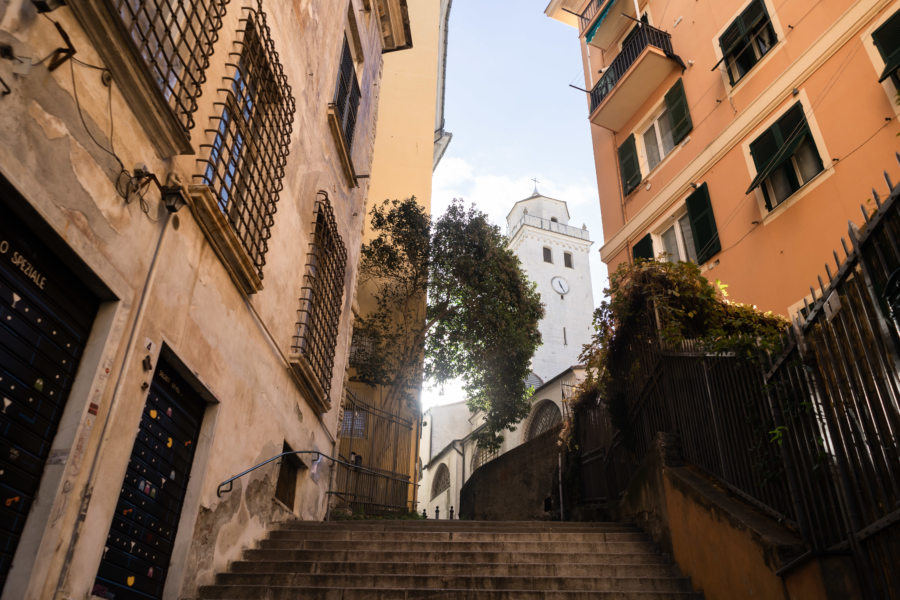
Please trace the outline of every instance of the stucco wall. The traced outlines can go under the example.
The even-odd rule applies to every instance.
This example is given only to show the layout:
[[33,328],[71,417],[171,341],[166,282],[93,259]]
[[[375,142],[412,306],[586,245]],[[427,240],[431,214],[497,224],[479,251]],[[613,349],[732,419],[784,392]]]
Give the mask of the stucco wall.
[[677,448],[677,437],[661,435],[634,472],[628,488],[613,512],[616,519],[634,522],[647,531],[666,553],[671,554],[682,572],[690,578],[695,589],[702,592],[707,600],[830,600],[860,598],[849,557],[824,559],[807,558],[781,575],[777,572],[804,554],[805,548],[796,534],[726,491],[712,479],[693,467],[681,464]]
[[558,508],[558,491],[554,486],[559,457],[558,439],[559,429],[555,428],[534,439],[517,447],[486,464],[473,473],[461,490],[459,513],[461,518],[480,520],[518,520],[549,519],[553,513],[545,510],[545,500],[550,497],[552,505]]
[[[156,366],[163,348],[182,364],[197,391],[208,401],[166,585],[166,596],[189,595],[259,537],[268,523],[294,515],[310,520],[324,517],[330,476],[327,468],[315,478],[305,471],[300,472],[294,513],[273,498],[278,466],[275,462],[236,484],[233,492],[220,499],[215,495],[217,483],[281,451],[283,443],[332,455],[342,395],[366,187],[350,187],[325,115],[333,96],[347,13],[327,3],[302,0],[263,3],[275,46],[297,103],[286,171],[268,246],[262,291],[248,297],[239,292],[188,208],[169,217],[152,187],[145,197],[146,213],[137,199],[127,204],[115,191],[119,168],[114,158],[97,144],[114,149],[127,170],[140,163],[163,179],[171,171],[188,184],[198,172],[197,159],[206,159],[215,130],[208,130],[211,117],[221,115],[220,93],[244,8],[258,5],[250,0],[230,1],[195,115],[198,125],[190,134],[196,155],[162,156],[114,82],[111,89],[100,84],[100,71],[69,62],[51,73],[42,63],[14,76],[11,61],[0,61],[0,75],[12,91],[0,100],[0,172],[25,198],[23,210],[37,229],[46,228],[73,259],[70,267],[97,290],[103,301],[53,447],[54,462],[48,466],[3,594],[6,599],[85,598],[91,590],[146,399],[145,385],[153,374],[141,365],[145,356]],[[286,356],[290,350],[313,224],[316,190],[327,190],[348,258],[341,299],[329,411],[318,416],[289,371]],[[362,95],[352,156],[358,173],[367,173],[371,162],[377,110],[376,86],[382,74],[381,33],[377,21],[355,0],[350,12],[358,17],[364,60],[360,73]],[[0,6],[0,42],[12,43],[16,55],[35,62],[63,44],[51,21],[37,15],[30,0],[13,0]],[[68,7],[50,13],[70,36],[79,60],[98,66],[103,61]],[[79,114],[79,107],[96,142],[91,140]]]
[[[730,84],[720,65],[719,35],[749,3],[745,0],[721,1],[707,7],[688,0],[641,0],[641,10],[648,13],[651,25],[671,34],[673,51],[684,61],[686,69],[677,68],[648,95],[632,98],[633,115],[615,132],[591,124],[605,242],[600,252],[611,273],[619,263],[631,260],[632,246],[648,233],[659,236],[682,211],[693,184],[707,183],[722,249],[703,266],[706,277],[726,283],[731,299],[785,314],[803,300],[818,275],[824,275],[820,257],[830,255],[840,237],[847,235],[847,220],[861,221],[859,205],[868,201],[871,187],[883,186],[882,173],[886,168],[896,182],[899,169],[893,159],[898,131],[896,89],[892,81],[877,82],[885,63],[873,45],[872,31],[900,8],[896,0],[839,1],[824,3],[765,2],[778,42],[735,86]],[[746,191],[757,173],[748,146],[796,101],[802,102],[824,170],[774,210],[766,210],[760,190]],[[632,133],[640,137],[654,114],[663,109],[663,95],[681,77],[694,127],[685,139],[652,170],[642,167],[642,185],[623,198],[617,150]],[[614,60],[620,49],[616,41],[606,53],[581,41],[586,88],[596,85],[599,70]],[[625,35],[634,22],[613,13],[608,23],[618,23],[620,37]],[[654,239],[655,252],[662,248],[658,237]]]

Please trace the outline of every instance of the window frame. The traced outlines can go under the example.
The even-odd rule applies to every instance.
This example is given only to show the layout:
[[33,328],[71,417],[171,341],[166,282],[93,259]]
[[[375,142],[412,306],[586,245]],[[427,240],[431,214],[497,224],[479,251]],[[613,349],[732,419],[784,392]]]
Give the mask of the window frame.
[[270,232],[283,183],[296,105],[273,42],[265,14],[245,7],[246,15],[233,51],[229,54],[231,75],[223,78],[225,86],[219,89],[221,114],[210,119],[219,123],[205,131],[213,135],[212,143],[200,145],[209,150],[207,158],[196,159],[203,172],[194,177],[211,190],[219,210],[225,217],[235,239],[229,246],[229,252],[243,251],[255,270],[255,284],[247,293],[261,289]]
[[358,187],[356,172],[352,157],[360,108],[362,104],[362,95],[360,83],[359,67],[351,49],[350,39],[353,35],[345,31],[337,66],[334,95],[327,108],[328,120],[348,184],[352,188]]
[[305,397],[312,407],[321,414],[331,409],[330,395],[332,382],[334,378],[334,357],[337,349],[338,331],[346,292],[347,250],[341,237],[327,192],[319,190],[315,204],[309,250],[298,303],[297,316],[289,360],[302,385]]
[[545,246],[543,246],[543,261],[546,263],[553,264],[552,253],[552,248]]
[[[639,136],[635,136],[640,140],[641,151],[639,154],[642,160],[641,166],[646,169],[648,174],[661,164],[669,154],[673,152],[677,146],[672,135],[671,122],[669,118],[667,107],[664,105],[655,111],[654,116],[647,121],[646,125],[642,128]],[[654,136],[659,157],[656,163],[651,165],[650,156],[650,152],[646,142],[646,137],[652,128],[654,131]],[[672,140],[671,148],[667,151],[663,152],[665,146],[663,136],[659,123],[664,117],[669,127],[669,133]]]
[[450,471],[448,467],[445,463],[440,463],[437,468],[432,483],[431,496],[430,500],[432,501],[444,492],[450,489],[451,483]]
[[[769,55],[782,39],[775,25],[775,20],[765,0],[750,0],[719,34],[716,39],[716,46],[721,57],[716,66],[722,65],[729,84],[733,87],[737,86],[765,57]],[[734,52],[739,46],[741,49],[736,56],[740,56],[748,47],[753,49],[754,60],[744,73],[736,75],[738,66]],[[755,42],[767,25],[772,37],[770,45],[763,53]],[[759,21],[753,23],[748,27],[743,21],[755,4],[758,4],[763,14]],[[737,26],[737,37],[727,48],[723,43],[723,38]]]
[[[111,0],[82,0],[67,3],[103,62],[109,69],[130,110],[134,113],[160,157],[167,158],[181,154],[194,154],[194,149],[190,135],[199,98],[206,80],[206,71],[213,53],[229,0],[192,0],[191,10],[204,2],[209,2],[206,12],[192,10],[191,23],[196,15],[200,22],[198,26],[206,35],[199,53],[189,52],[191,60],[198,59],[201,66],[196,72],[196,79],[192,81],[193,89],[184,96],[173,94],[176,98],[181,98],[188,106],[181,119],[166,94],[165,88],[153,73],[154,68],[147,57],[143,57],[127,24],[116,10]],[[181,39],[172,52],[180,56]]]
[[565,268],[574,269],[574,265],[573,254],[570,252],[563,252],[563,259],[564,259],[563,263]]
[[[693,262],[696,264],[701,264],[696,260],[697,254],[694,239],[693,229],[691,229],[691,244],[694,256],[692,259],[688,250],[688,246],[685,240],[683,228],[683,222],[686,221],[687,227],[693,228],[686,207],[682,206],[673,216],[666,220],[666,225],[659,229],[654,235],[654,242],[658,242],[663,251],[666,251],[666,255],[662,259],[668,262]],[[670,258],[671,255],[667,251],[664,239],[665,234],[671,230],[675,233],[677,256]]]
[[[818,142],[813,134],[803,101],[798,100],[786,109],[780,112],[770,125],[755,135],[748,145],[751,161],[757,171],[745,194],[749,194],[758,188],[766,213],[770,213],[787,202],[811,182],[817,179],[827,168]],[[796,158],[799,150],[810,145],[815,152],[818,168],[809,178],[805,179]],[[784,171],[791,189],[790,193],[779,200],[776,195],[776,191],[772,176],[786,168],[789,162],[791,168]],[[771,137],[770,146],[777,149],[763,162],[758,150],[762,150],[767,136]],[[788,132],[782,130],[789,126],[792,118],[797,121],[797,125]],[[792,147],[790,154],[782,157],[778,155]]]

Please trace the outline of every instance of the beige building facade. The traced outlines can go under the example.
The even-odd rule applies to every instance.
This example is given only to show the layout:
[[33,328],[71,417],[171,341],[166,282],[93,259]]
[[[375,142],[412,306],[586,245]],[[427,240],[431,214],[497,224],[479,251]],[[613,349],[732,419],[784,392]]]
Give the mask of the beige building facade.
[[[196,0],[189,2],[72,0],[66,3],[14,0],[0,3],[0,386],[4,434],[0,455],[0,583],[3,599],[146,598],[190,597],[263,533],[270,523],[288,518],[321,519],[327,514],[333,471],[325,456],[336,456],[368,180],[373,157],[384,52],[412,47],[409,9],[405,0]],[[286,450],[311,452],[272,462],[235,481],[230,492],[219,493],[219,483]]]
[[[429,214],[431,210],[432,174],[452,137],[444,128],[444,80],[451,0],[408,0],[408,15],[415,37],[412,49],[385,54],[379,101],[379,111],[373,161],[369,183],[367,211],[385,200],[402,200],[413,197]],[[422,435],[420,398],[421,381],[415,381],[402,394],[381,383],[360,380],[356,374],[357,361],[379,359],[366,351],[366,331],[356,331],[350,365],[349,386],[353,394],[355,427],[343,427],[347,434],[340,444],[340,456],[349,459],[351,452],[360,462],[388,475],[394,484],[382,488],[349,472],[343,480],[348,488],[345,498],[355,512],[396,512],[402,508],[414,511],[419,488],[418,445]],[[376,309],[374,284],[361,284],[354,309],[356,314],[365,315]],[[424,322],[424,299],[408,312]],[[371,234],[367,220],[362,240],[370,240]]]
[[795,313],[847,231],[848,221],[860,221],[859,204],[867,201],[886,168],[896,182],[897,115],[900,56],[900,4],[895,0],[845,0],[838,2],[747,0],[704,2],[681,0],[552,0],[545,14],[575,27],[580,38],[605,240],[600,257],[611,269],[636,257],[696,261],[707,278],[727,283],[731,298],[784,314]]

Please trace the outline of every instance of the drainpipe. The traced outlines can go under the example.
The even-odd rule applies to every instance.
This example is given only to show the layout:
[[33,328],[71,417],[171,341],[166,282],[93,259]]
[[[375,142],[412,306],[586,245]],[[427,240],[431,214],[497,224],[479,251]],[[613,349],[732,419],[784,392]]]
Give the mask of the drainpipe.
[[54,594],[58,594],[62,589],[68,574],[74,553],[92,496],[93,487],[100,456],[115,404],[121,393],[126,370],[132,359],[136,346],[135,340],[143,318],[147,302],[148,294],[157,270],[158,260],[171,217],[171,212],[165,211],[161,230],[141,293],[135,316],[129,336],[125,354],[120,365],[109,407],[106,414],[86,482],[81,495],[81,501],[78,514],[68,546],[63,567],[60,573]]
[[643,24],[641,20],[641,14],[639,6],[639,0],[633,0],[634,4],[635,11],[635,18],[639,23],[639,27],[642,27]]

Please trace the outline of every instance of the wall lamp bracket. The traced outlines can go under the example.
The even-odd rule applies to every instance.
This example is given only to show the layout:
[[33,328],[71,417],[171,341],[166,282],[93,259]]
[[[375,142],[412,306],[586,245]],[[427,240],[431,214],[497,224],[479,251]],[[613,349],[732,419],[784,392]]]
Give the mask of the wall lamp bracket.
[[141,168],[135,170],[135,178],[142,180],[144,179],[152,181],[158,188],[161,196],[161,201],[169,213],[176,213],[187,204],[186,194],[178,176],[173,173],[169,173],[166,185],[161,184],[157,176],[153,173]]

